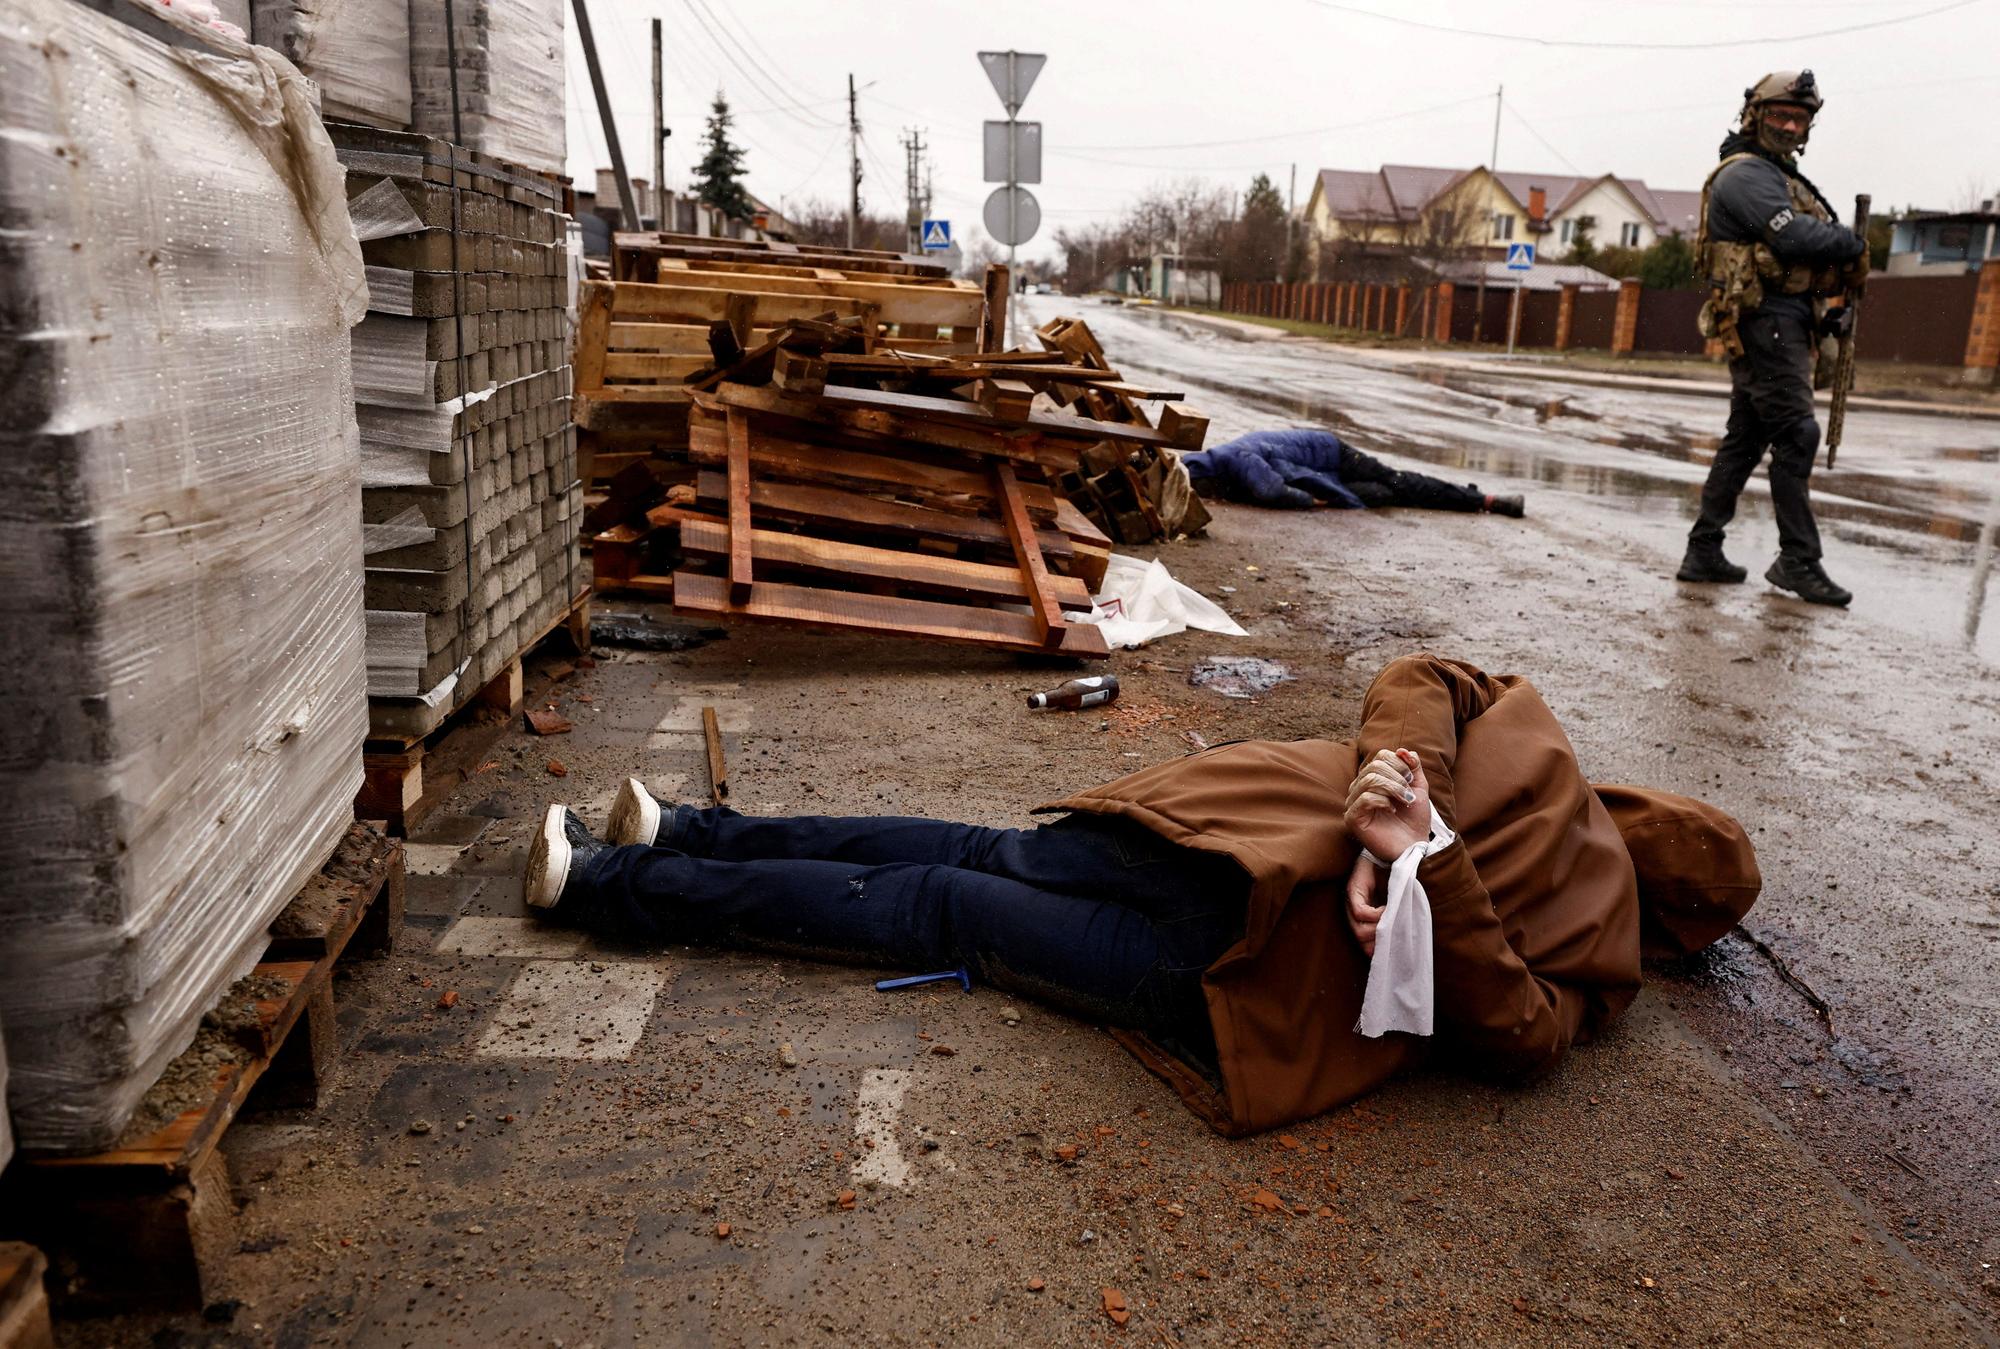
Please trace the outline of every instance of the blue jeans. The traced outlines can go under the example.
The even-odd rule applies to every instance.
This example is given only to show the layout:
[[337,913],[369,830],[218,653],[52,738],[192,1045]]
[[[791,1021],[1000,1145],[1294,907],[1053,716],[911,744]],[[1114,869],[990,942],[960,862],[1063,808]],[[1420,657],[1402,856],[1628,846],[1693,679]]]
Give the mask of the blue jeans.
[[656,846],[609,848],[591,861],[578,888],[564,895],[561,911],[611,936],[743,946],[814,958],[927,972],[964,965],[975,981],[1021,993],[1091,1019],[1145,1032],[1196,1063],[1213,1064],[1214,1051],[1200,975],[1243,934],[1249,877],[1231,859],[1177,846],[1126,820],[1074,815],[1034,830],[997,829],[911,817],[746,817],[726,808],[680,806],[663,819]]

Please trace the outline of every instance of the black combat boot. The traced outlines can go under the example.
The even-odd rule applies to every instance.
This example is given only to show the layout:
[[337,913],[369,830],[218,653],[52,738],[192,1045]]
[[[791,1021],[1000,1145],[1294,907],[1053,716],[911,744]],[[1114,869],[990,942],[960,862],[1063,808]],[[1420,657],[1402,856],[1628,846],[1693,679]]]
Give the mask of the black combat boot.
[[595,838],[577,815],[564,804],[552,804],[547,810],[529,849],[524,876],[524,894],[529,905],[535,909],[548,910],[556,908],[568,888],[579,879],[587,863],[610,846]]
[[1746,579],[1748,570],[1729,561],[1718,544],[1691,542],[1677,573],[1677,579],[1684,582],[1723,583],[1741,583]]
[[1808,602],[1833,606],[1845,606],[1852,600],[1852,593],[1830,580],[1818,560],[1799,560],[1780,555],[1766,572],[1765,579],[1775,586],[1792,592]]
[[1486,512],[1513,518],[1523,518],[1525,513],[1525,499],[1521,494],[1501,495],[1488,495],[1484,498],[1483,507]]

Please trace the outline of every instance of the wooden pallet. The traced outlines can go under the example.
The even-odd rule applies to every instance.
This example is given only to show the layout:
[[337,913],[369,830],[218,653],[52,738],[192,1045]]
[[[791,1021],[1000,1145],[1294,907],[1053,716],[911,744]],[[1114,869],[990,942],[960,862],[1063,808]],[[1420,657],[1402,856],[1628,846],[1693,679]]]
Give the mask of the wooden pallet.
[[616,280],[645,281],[655,278],[660,259],[671,258],[735,263],[744,261],[867,272],[904,277],[949,277],[949,267],[925,258],[878,250],[857,250],[765,240],[745,240],[642,231],[613,233],[610,276]]
[[569,605],[525,644],[521,651],[483,685],[452,704],[409,712],[405,704],[370,701],[371,728],[363,754],[364,780],[356,801],[357,816],[386,821],[391,832],[403,835],[457,785],[456,781],[426,780],[424,761],[440,740],[482,713],[501,724],[522,710],[525,686],[524,657],[560,629],[576,653],[583,654],[590,650],[590,602],[593,591],[587,587],[574,596]]
[[1094,531],[1081,543],[1062,529],[1061,503],[1044,483],[1023,477],[1028,467],[1008,455],[949,454],[885,443],[865,451],[819,441],[812,423],[735,405],[724,397],[697,396],[690,422],[690,454],[701,468],[692,497],[696,512],[670,505],[654,522],[678,524],[686,564],[671,575],[670,595],[677,611],[780,624],[851,630],[1070,656],[1108,656],[1101,630],[1069,617],[1090,607],[1090,562],[1079,563],[1079,549],[1095,549]]
[[375,826],[356,823],[329,862],[273,924],[273,940],[251,977],[256,982],[255,1019],[236,1033],[243,1056],[219,1070],[204,1099],[157,1128],[128,1137],[108,1152],[74,1157],[27,1156],[10,1173],[5,1206],[63,1264],[66,1285],[84,1306],[164,1305],[189,1310],[206,1304],[220,1261],[235,1250],[234,1214],[225,1159],[219,1147],[231,1122],[245,1109],[316,1107],[336,1050],[333,968],[348,955],[381,955],[391,950],[402,923],[404,907],[404,846]]
[[45,1282],[47,1263],[41,1252],[33,1246],[15,1242],[0,1242],[0,1349],[55,1349]]

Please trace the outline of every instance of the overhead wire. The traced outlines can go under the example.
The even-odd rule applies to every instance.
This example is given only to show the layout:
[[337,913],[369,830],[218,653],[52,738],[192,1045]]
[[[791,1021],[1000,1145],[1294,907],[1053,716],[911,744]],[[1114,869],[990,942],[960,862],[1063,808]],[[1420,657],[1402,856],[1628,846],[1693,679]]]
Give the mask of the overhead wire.
[[764,97],[772,99],[774,104],[794,120],[819,130],[832,129],[839,124],[814,114],[801,113],[807,104],[789,99],[776,78],[763,70],[755,58],[740,44],[703,0],[688,0],[690,13],[729,63],[745,75]]
[[1934,17],[1986,2],[1983,0],[1954,0],[1922,11],[1804,33],[1695,42],[1656,42],[1551,38],[1531,34],[1469,28],[1417,19],[1401,14],[1387,13],[1333,0],[1305,0],[1318,8],[1430,32],[1548,48],[1649,51],[1687,51],[1720,50],[1772,44],[1793,44],[1897,26]]

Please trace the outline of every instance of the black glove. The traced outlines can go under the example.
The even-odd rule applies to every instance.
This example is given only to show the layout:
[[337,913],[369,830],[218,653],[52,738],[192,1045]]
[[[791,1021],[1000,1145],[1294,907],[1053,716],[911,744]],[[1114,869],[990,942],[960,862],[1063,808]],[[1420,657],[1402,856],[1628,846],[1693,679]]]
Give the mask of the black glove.
[[1820,321],[1819,329],[1821,336],[1843,340],[1853,332],[1855,314],[1851,307],[1841,306],[1828,309]]

